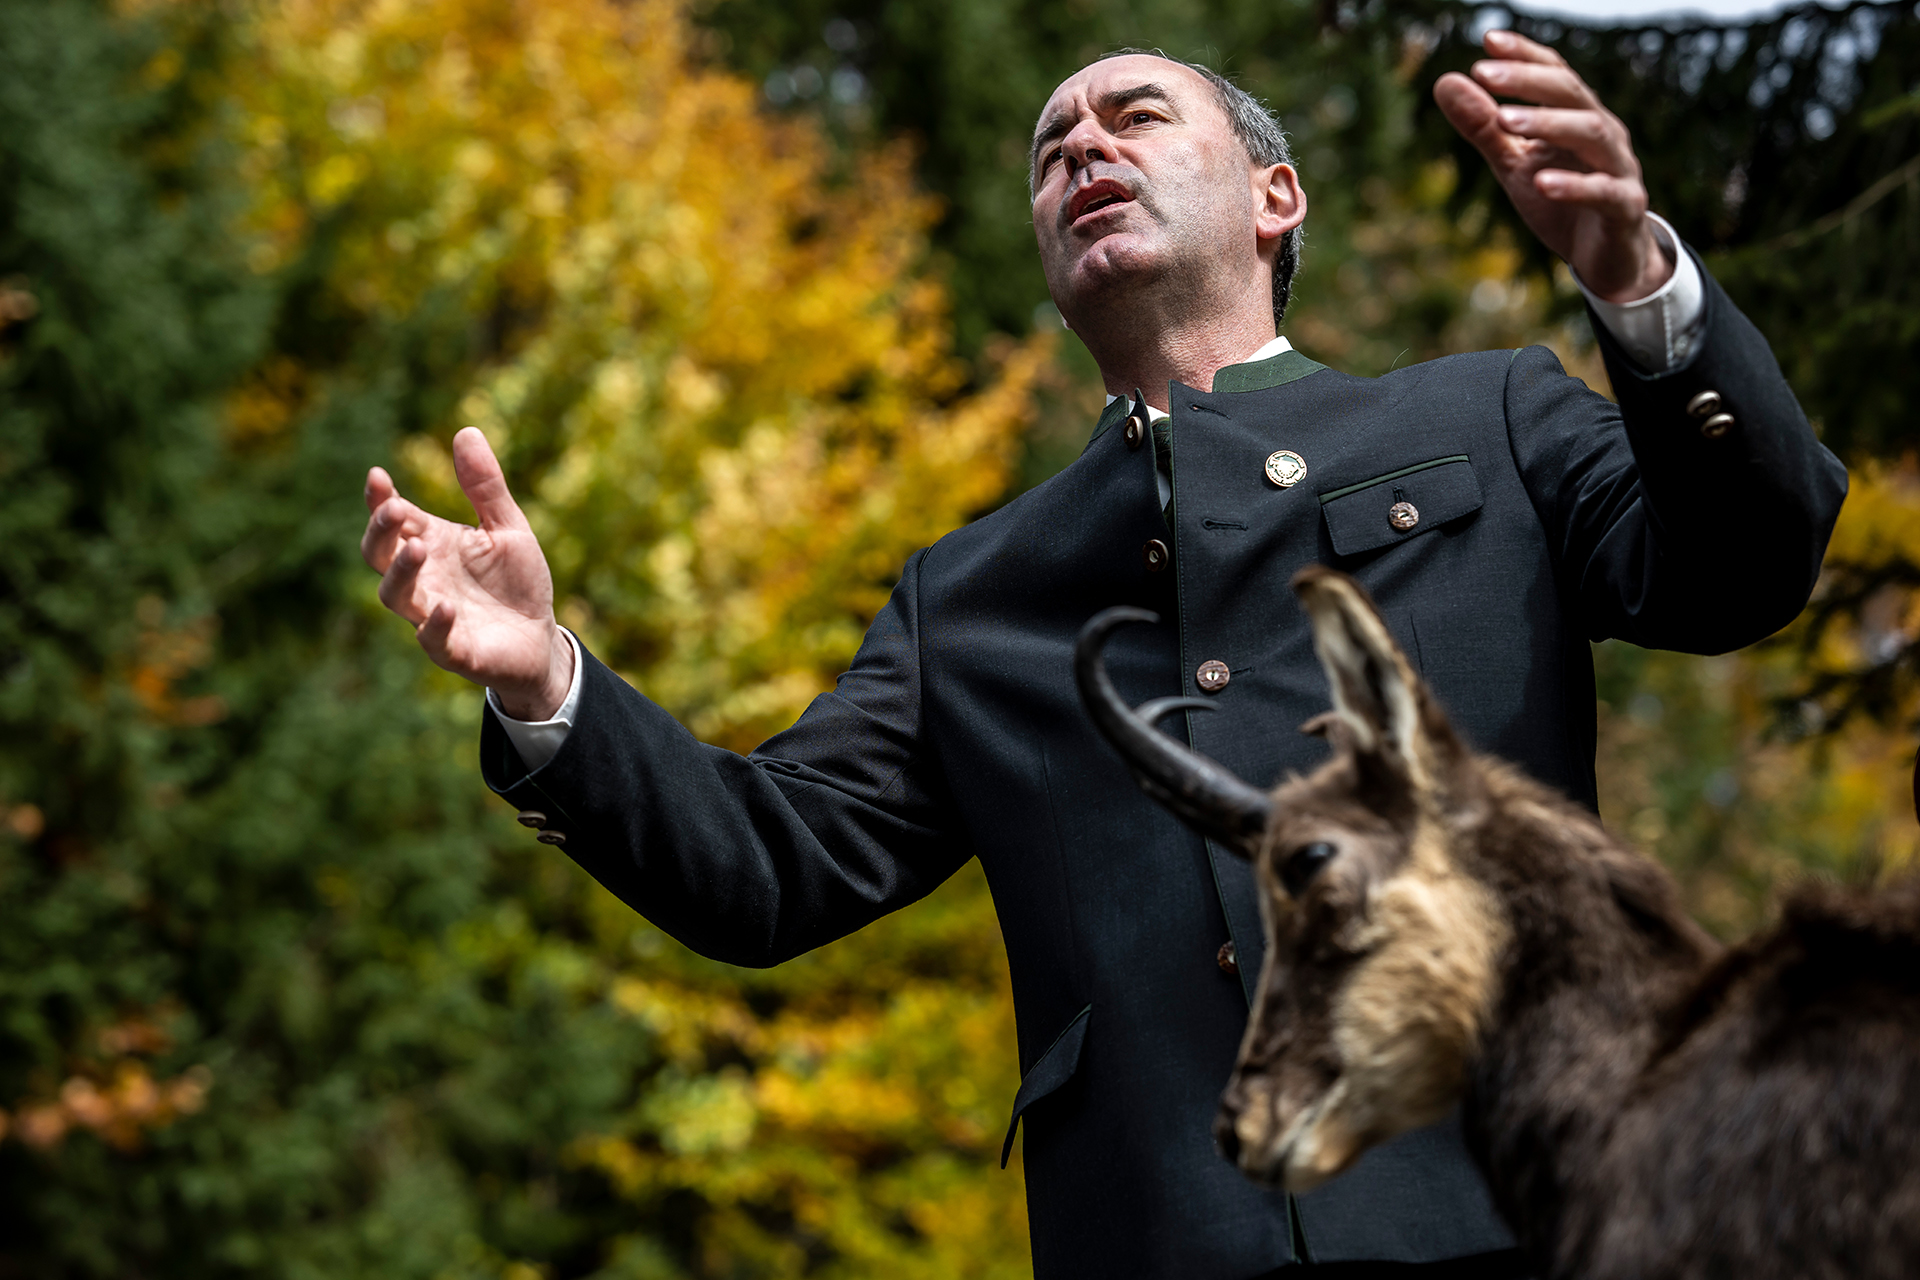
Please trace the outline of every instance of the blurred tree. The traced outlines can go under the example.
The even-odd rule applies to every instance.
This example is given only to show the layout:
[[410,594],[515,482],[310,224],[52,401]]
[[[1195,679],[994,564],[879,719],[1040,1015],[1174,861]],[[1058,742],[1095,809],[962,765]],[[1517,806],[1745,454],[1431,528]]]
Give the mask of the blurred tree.
[[[1690,23],[1600,31],[1487,9],[1471,24],[1439,25],[1430,70],[1464,69],[1476,54],[1476,31],[1496,21],[1555,45],[1632,129],[1654,198],[1745,312],[1763,329],[1823,439],[1855,467],[1854,487],[1809,613],[1773,643],[1730,660],[1693,660],[1604,645],[1601,652],[1604,806],[1683,873],[1705,918],[1728,932],[1756,922],[1781,876],[1806,869],[1859,878],[1912,866],[1915,843],[1910,775],[1920,717],[1920,545],[1911,534],[1920,500],[1912,475],[1914,357],[1920,331],[1920,11],[1907,4],[1855,3],[1836,9],[1807,4],[1750,24],[1720,27]],[[1469,179],[1454,196],[1451,209],[1497,227],[1512,215],[1436,111],[1425,107],[1418,128],[1431,147],[1451,147]],[[1538,267],[1541,249],[1516,237]]]
[[[768,121],[738,79],[689,71],[676,9],[665,3],[429,1],[374,7],[312,0],[262,10],[239,89],[257,145],[245,161],[264,227],[290,247],[323,233],[330,247],[326,307],[360,324],[400,318],[449,293],[481,329],[479,358],[450,419],[487,430],[553,561],[563,618],[591,635],[618,670],[709,740],[744,749],[788,723],[843,667],[908,554],[1000,497],[1046,341],[994,349],[999,375],[964,397],[965,368],[951,356],[941,288],[913,275],[932,208],[912,188],[905,152],[885,149],[828,182],[823,147],[809,123]],[[445,416],[402,447],[417,484],[450,514],[464,511],[443,446]]]
[[[1909,466],[1873,470],[1869,459],[1908,451],[1917,317],[1914,220],[1920,217],[1920,10],[1897,4],[1804,5],[1742,25],[1648,24],[1609,29],[1523,15],[1497,5],[1094,1],[1052,8],[999,1],[937,11],[901,0],[713,0],[705,11],[717,52],[760,82],[769,105],[826,120],[844,135],[905,130],[921,138],[923,180],[949,200],[934,239],[951,254],[961,332],[1018,331],[1049,316],[1028,223],[1023,168],[1031,121],[1052,85],[1090,58],[1122,45],[1156,47],[1224,69],[1279,110],[1293,137],[1311,207],[1304,267],[1286,331],[1308,353],[1362,375],[1457,350],[1546,341],[1573,372],[1606,389],[1576,288],[1515,219],[1481,162],[1430,104],[1433,79],[1471,64],[1488,25],[1511,25],[1559,49],[1633,130],[1655,204],[1703,254],[1736,301],[1766,330],[1816,425],[1862,472],[1813,615],[1774,649],[1719,661],[1600,646],[1603,808],[1680,871],[1705,919],[1734,932],[1761,917],[1778,876],[1797,866],[1855,875],[1906,862],[1912,824],[1905,791],[1920,666],[1920,625],[1908,591],[1920,578],[1902,532],[1914,506]],[[1070,340],[1061,349],[1073,379],[1051,390],[1021,477],[1032,484],[1076,456],[1098,397],[1084,353]]]
[[1737,937],[1767,918],[1779,884],[1809,873],[1862,882],[1915,870],[1920,841],[1910,786],[1920,699],[1907,665],[1917,623],[1914,565],[1920,561],[1920,481],[1910,463],[1857,469],[1813,606],[1779,638],[1741,653],[1709,658],[1648,652],[1612,641],[1596,649],[1600,715],[1601,806],[1603,815],[1678,873],[1695,913],[1722,936]]
[[[1278,110],[1293,136],[1310,202],[1308,246],[1290,333],[1317,356],[1359,374],[1513,336],[1475,318],[1505,311],[1517,278],[1546,309],[1532,319],[1569,356],[1584,347],[1578,296],[1494,190],[1484,166],[1431,105],[1429,88],[1440,73],[1468,66],[1488,25],[1511,25],[1558,48],[1634,130],[1654,201],[1704,253],[1737,302],[1780,343],[1782,363],[1834,446],[1849,456],[1908,447],[1905,373],[1920,330],[1914,226],[1920,199],[1920,21],[1911,5],[1858,1],[1835,11],[1810,3],[1746,25],[1647,25],[1606,30],[1463,4],[1099,0],[1054,7],[1001,0],[944,8],[894,0],[711,0],[704,11],[717,51],[759,82],[768,103],[835,122],[845,133],[904,131],[920,139],[922,180],[948,202],[935,242],[951,256],[959,332],[969,341],[994,330],[1019,334],[1047,314],[1024,188],[1026,145],[1038,107],[1057,82],[1090,58],[1123,45],[1156,47],[1224,69]],[[1445,158],[1462,178],[1432,210],[1433,164]],[[1460,272],[1460,259],[1484,244],[1500,252]],[[1446,270],[1407,271],[1424,247]],[[1073,455],[1057,447],[1046,456],[1055,466]]]
[[[1077,455],[1095,406],[1083,355],[990,338],[1049,328],[1024,194],[1025,138],[1058,79],[1114,44],[1155,44],[1226,67],[1287,114],[1315,210],[1292,334],[1311,353],[1363,374],[1458,349],[1545,339],[1594,379],[1571,282],[1551,272],[1425,107],[1427,86],[1498,13],[1437,4],[847,4],[715,0],[702,32],[660,0],[287,0],[249,4],[0,0],[0,466],[0,719],[0,1191],[10,1208],[0,1275],[1017,1276],[1027,1269],[1019,1180],[992,1167],[1014,1071],[1003,959],[985,887],[971,868],[921,907],[771,973],[742,973],[689,956],[512,826],[471,774],[476,695],[428,671],[353,555],[360,469],[386,459],[432,504],[459,513],[441,441],[469,421],[490,432],[553,555],[565,618],[624,673],[711,739],[741,748],[784,723],[838,670],[908,550]],[[1804,867],[1858,875],[1912,859],[1905,804],[1920,487],[1900,452],[1912,335],[1912,14],[1855,5],[1726,30],[1595,32],[1539,26],[1635,126],[1659,201],[1773,334],[1813,413],[1861,465],[1819,610],[1779,647],[1708,661],[1601,646],[1604,807],[1679,871],[1704,919],[1729,931],[1756,919],[1777,876]],[[1048,415],[1014,456],[1035,393]],[[1764,737],[1779,705],[1804,737]]]
[[[1920,343],[1920,12],[1911,5],[1857,0],[1839,9],[1805,4],[1751,24],[1716,26],[1693,23],[1599,31],[1493,10],[1440,31],[1426,76],[1464,67],[1478,54],[1477,33],[1495,20],[1554,45],[1631,128],[1656,205],[1702,254],[1735,301],[1771,337],[1783,367],[1829,445],[1850,459],[1893,455],[1920,443],[1907,407],[1912,354]],[[1496,223],[1513,221],[1473,154],[1423,98],[1420,133],[1433,150],[1451,149],[1472,179],[1456,194],[1456,210],[1485,200]],[[1528,254],[1543,265],[1546,251],[1523,239]]]
[[[1155,47],[1223,69],[1279,111],[1292,137],[1310,204],[1305,259],[1287,332],[1308,353],[1354,373],[1374,374],[1456,350],[1547,338],[1583,372],[1598,373],[1581,332],[1571,281],[1523,261],[1508,227],[1457,209],[1459,173],[1449,147],[1415,139],[1416,112],[1432,79],[1425,60],[1467,10],[1435,3],[1373,6],[1362,15],[1305,0],[1207,0],[1199,5],[1158,0],[1087,0],[1064,6],[997,0],[941,7],[898,0],[712,0],[702,12],[714,53],[760,83],[763,100],[777,109],[821,120],[840,138],[905,135],[917,139],[921,182],[945,201],[934,237],[951,280],[962,350],[972,350],[990,334],[1057,328],[1034,246],[1025,170],[1033,120],[1056,84],[1087,61],[1119,46]],[[1101,401],[1090,359],[1070,340],[1062,344],[1063,376],[1050,383],[1022,466],[1021,483],[1034,484],[1076,457]]]
[[492,431],[553,550],[565,611],[602,653],[713,738],[743,747],[786,720],[844,664],[904,556],[1001,492],[1042,344],[1004,350],[1001,375],[963,394],[937,289],[917,273],[926,213],[896,152],[830,163],[808,124],[766,122],[738,82],[688,67],[679,10],[664,3],[161,5],[129,17],[87,0],[0,4],[0,461],[20,498],[4,507],[0,780],[0,1190],[10,1207],[0,1273],[63,1276],[1018,1274],[1026,1266],[1021,1184],[993,1161],[1014,1063],[1004,964],[983,882],[969,872],[920,911],[771,975],[746,974],[689,957],[515,827],[472,776],[478,695],[429,670],[354,555],[363,466],[392,457],[417,491],[451,504],[440,441],[467,420]]

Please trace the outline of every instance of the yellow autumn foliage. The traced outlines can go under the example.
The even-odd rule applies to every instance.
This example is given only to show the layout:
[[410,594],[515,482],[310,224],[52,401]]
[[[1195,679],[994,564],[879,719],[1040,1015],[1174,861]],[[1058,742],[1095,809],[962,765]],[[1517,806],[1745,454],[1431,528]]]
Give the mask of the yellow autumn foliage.
[[[1868,467],[1855,471],[1812,609],[1779,636],[1758,646],[1716,658],[1654,653],[1612,642],[1597,649],[1601,693],[1599,769],[1602,817],[1677,873],[1693,912],[1723,937],[1737,937],[1767,921],[1782,891],[1809,874],[1863,883],[1913,870],[1920,844],[1912,791],[1917,704],[1910,680],[1891,677],[1899,654],[1920,635],[1920,603],[1911,586],[1887,585],[1853,601],[1850,583],[1880,575],[1910,582],[1920,559],[1920,482],[1911,468]],[[1878,668],[1886,701],[1841,718],[1829,699],[1805,696],[1828,678],[1839,696],[1871,687]],[[1837,610],[1821,623],[1823,604]]]
[[[283,0],[251,9],[255,77],[240,86],[261,271],[278,270],[323,246],[332,303],[393,324],[436,305],[471,316],[473,369],[457,397],[403,447],[405,484],[442,512],[463,513],[443,441],[460,425],[480,426],[501,453],[554,566],[563,619],[630,680],[710,741],[744,750],[790,721],[845,663],[906,555],[999,498],[1048,353],[1042,342],[1002,345],[984,382],[949,352],[943,290],[919,270],[933,210],[897,147],[843,161],[804,120],[769,118],[744,81],[702,66],[683,10],[671,0]],[[973,868],[919,909],[765,976],[694,958],[608,900],[596,910],[600,953],[617,959],[604,999],[652,1033],[665,1064],[618,1131],[578,1134],[569,1152],[650,1217],[691,1195],[702,1207],[695,1262],[700,1275],[1020,1276],[1027,1270],[1020,1182],[993,1168],[1013,1077],[1011,1011],[990,900]],[[1758,923],[1779,883],[1810,868],[1844,873],[1911,860],[1913,823],[1900,812],[1902,735],[1862,723],[1836,741],[1770,737],[1775,702],[1805,665],[1789,642],[1716,660],[1601,648],[1602,802],[1607,817],[1678,872],[1696,912],[1727,934]],[[1349,255],[1288,326],[1302,349],[1341,365],[1380,366],[1461,350],[1546,340],[1579,375],[1604,385],[1593,346],[1549,319],[1549,295],[1572,284],[1524,275],[1516,248],[1444,213],[1458,173],[1437,161],[1400,186],[1365,189]],[[1834,555],[1920,557],[1920,505],[1896,477],[1860,477]],[[235,439],[260,442],[318,392],[304,370],[272,365],[233,398]],[[1437,349],[1394,353],[1377,334],[1395,311],[1438,297],[1455,316]],[[1814,661],[1857,662],[1857,635],[1834,630]]]
[[[249,177],[259,194],[260,270],[275,269],[324,237],[340,299],[367,315],[401,318],[435,298],[470,311],[484,360],[454,412],[408,443],[403,460],[413,488],[440,510],[462,512],[444,445],[454,428],[480,426],[500,453],[555,569],[562,618],[637,686],[713,742],[743,750],[789,722],[844,666],[906,556],[1002,496],[1046,344],[1002,345],[984,386],[949,351],[943,289],[918,271],[934,206],[912,186],[908,153],[896,146],[839,167],[812,126],[767,117],[743,80],[697,66],[681,7],[666,0],[291,0],[258,6],[251,33],[259,79],[246,86]],[[257,434],[260,408],[248,401],[244,419]]]
[[[250,78],[237,86],[261,272],[321,264],[328,303],[402,334],[413,317],[452,307],[470,317],[466,383],[401,449],[401,486],[441,512],[467,519],[444,442],[466,424],[488,434],[550,557],[562,619],[618,671],[709,741],[744,751],[789,722],[843,669],[907,556],[1002,497],[1048,349],[1044,339],[992,348],[984,374],[952,356],[943,288],[920,269],[934,206],[914,189],[904,148],[836,157],[809,123],[768,116],[745,81],[701,66],[682,7],[671,0],[261,0],[246,12]],[[649,1030],[663,1066],[644,1083],[627,1125],[574,1137],[575,1167],[600,1173],[649,1222],[697,1203],[696,1274],[993,1277],[1028,1275],[1023,1186],[997,1159],[1017,1072],[1004,955],[983,880],[972,866],[925,905],[767,975],[694,958],[601,893],[592,910],[608,1005]],[[232,398],[229,435],[253,449],[325,391],[325,378],[271,365]],[[659,1241],[643,1231],[607,1244],[619,1273],[655,1274]]]

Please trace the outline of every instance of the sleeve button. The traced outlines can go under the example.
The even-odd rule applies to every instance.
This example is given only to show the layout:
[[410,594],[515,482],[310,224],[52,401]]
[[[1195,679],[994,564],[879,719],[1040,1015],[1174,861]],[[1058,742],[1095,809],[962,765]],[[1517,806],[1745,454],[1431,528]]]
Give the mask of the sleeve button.
[[565,845],[567,839],[564,833],[553,830],[542,830],[536,837],[537,841],[543,844],[555,846]]
[[547,817],[543,812],[532,810],[524,810],[517,813],[517,820],[521,825],[536,830],[543,828],[547,821]]
[[1692,397],[1686,405],[1686,412],[1697,419],[1708,419],[1720,412],[1722,405],[1722,396],[1715,390],[1705,390]]
[[1701,424],[1700,431],[1703,437],[1709,440],[1717,440],[1725,436],[1736,423],[1733,415],[1726,413],[1716,413]]

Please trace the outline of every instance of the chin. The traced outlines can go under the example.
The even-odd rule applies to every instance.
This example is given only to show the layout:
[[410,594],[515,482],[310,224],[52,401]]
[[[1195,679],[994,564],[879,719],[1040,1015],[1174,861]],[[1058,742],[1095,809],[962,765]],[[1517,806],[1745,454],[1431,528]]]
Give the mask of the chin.
[[1076,293],[1091,296],[1139,287],[1163,274],[1165,265],[1158,254],[1140,237],[1122,232],[1117,232],[1103,237],[1089,246],[1074,265],[1072,277]]

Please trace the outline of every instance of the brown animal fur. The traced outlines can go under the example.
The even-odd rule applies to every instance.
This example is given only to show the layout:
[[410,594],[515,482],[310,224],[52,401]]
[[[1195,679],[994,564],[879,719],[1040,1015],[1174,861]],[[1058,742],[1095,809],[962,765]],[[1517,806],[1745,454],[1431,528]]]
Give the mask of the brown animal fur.
[[[1255,855],[1269,942],[1254,1009],[1216,1128],[1222,1147],[1251,1176],[1303,1191],[1346,1169],[1370,1146],[1462,1106],[1469,1142],[1505,1215],[1545,1275],[1605,1279],[1920,1276],[1920,881],[1870,895],[1810,885],[1791,897],[1778,927],[1726,952],[1687,917],[1664,870],[1612,838],[1590,814],[1503,764],[1466,751],[1355,582],[1315,568],[1297,579],[1336,698],[1336,713],[1317,722],[1337,745],[1333,760],[1275,790],[1272,822]],[[1286,890],[1288,860],[1322,843],[1334,850],[1294,895]]]

